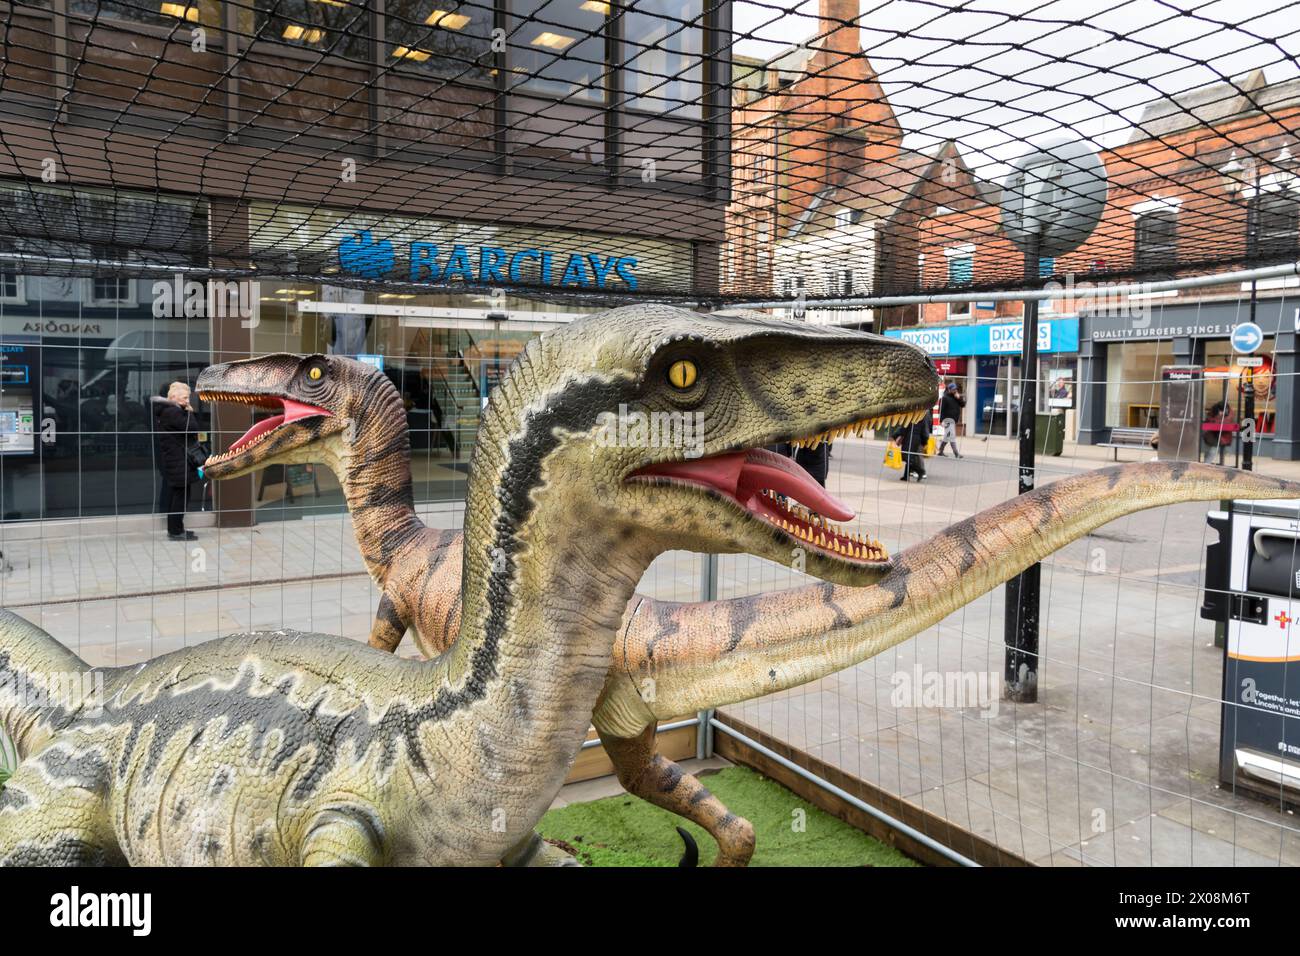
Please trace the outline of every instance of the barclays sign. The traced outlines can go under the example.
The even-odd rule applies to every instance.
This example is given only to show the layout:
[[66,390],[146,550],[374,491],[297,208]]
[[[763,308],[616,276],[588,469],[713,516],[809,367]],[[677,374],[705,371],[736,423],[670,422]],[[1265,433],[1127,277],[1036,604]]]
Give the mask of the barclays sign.
[[630,256],[611,256],[598,253],[558,253],[540,248],[508,249],[500,246],[452,244],[416,241],[404,244],[400,256],[397,245],[388,238],[376,239],[369,230],[362,230],[341,241],[337,248],[339,266],[343,273],[373,279],[390,278],[397,271],[403,280],[415,283],[441,283],[461,282],[488,286],[525,284],[581,289],[637,289],[637,258]]

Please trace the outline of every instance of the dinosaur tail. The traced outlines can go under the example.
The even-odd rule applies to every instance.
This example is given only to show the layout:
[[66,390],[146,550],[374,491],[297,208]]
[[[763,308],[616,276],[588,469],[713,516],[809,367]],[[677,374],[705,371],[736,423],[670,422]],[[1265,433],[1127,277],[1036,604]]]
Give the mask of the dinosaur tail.
[[[893,570],[873,586],[857,588],[820,583],[744,598],[695,604],[641,601],[615,649],[618,668],[627,678],[608,685],[595,723],[618,736],[645,725],[646,716],[677,714],[748,699],[802,684],[869,658],[913,636],[1072,541],[1119,517],[1151,507],[1198,500],[1300,498],[1300,483],[1215,466],[1173,462],[1120,465],[1068,477],[980,512],[898,555]],[[656,695],[652,705],[645,704],[636,688],[647,680],[654,681]]]
[[20,759],[43,745],[58,728],[95,700],[92,668],[46,632],[13,612],[0,609],[0,728],[16,746]]

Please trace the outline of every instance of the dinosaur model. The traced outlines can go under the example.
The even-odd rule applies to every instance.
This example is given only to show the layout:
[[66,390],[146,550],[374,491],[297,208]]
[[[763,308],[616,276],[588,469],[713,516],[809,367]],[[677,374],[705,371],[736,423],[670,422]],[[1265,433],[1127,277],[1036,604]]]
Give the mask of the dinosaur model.
[[[806,479],[763,448],[888,415],[915,416],[929,408],[937,379],[928,357],[910,345],[858,332],[738,317],[708,316],[663,306],[634,306],[586,318],[532,340],[496,389],[483,416],[467,493],[459,634],[443,655],[411,662],[343,638],[278,631],[234,635],[177,651],[136,666],[93,670],[44,631],[8,612],[0,616],[0,725],[17,745],[21,762],[0,796],[0,862],[40,864],[496,864],[526,842],[572,766],[606,680],[619,624],[639,578],[657,555],[670,549],[753,554],[779,561],[804,540],[786,529],[799,519],[768,491],[800,492]],[[393,394],[363,393],[335,414],[327,409],[338,388],[329,358],[282,356],[278,374],[226,393],[242,362],[205,370],[196,384],[206,399],[250,401],[281,413],[258,424],[206,468],[215,479],[248,471],[248,449],[264,445],[283,454],[345,432]],[[604,441],[609,417],[624,408],[661,415],[692,413],[703,423],[702,458],[685,461],[679,448],[632,446]],[[840,539],[808,547],[807,571],[828,581],[867,586],[890,572],[891,560]],[[99,705],[26,691],[90,673],[103,681]],[[375,486],[368,506],[377,514],[409,507],[409,491]],[[395,554],[420,536],[408,521],[384,532],[379,556]],[[345,447],[341,468],[365,468]]]
[[[933,624],[1027,566],[1100,525],[1135,510],[1180,501],[1236,496],[1268,496],[1277,485],[1242,473],[1198,465],[1146,464],[1104,469],[1069,478],[986,510],[903,553],[880,583],[868,589],[816,584],[734,600],[681,604],[635,595],[626,609],[612,665],[592,719],[626,790],[701,824],[718,843],[720,865],[744,865],[754,849],[752,828],[718,801],[696,778],[654,752],[654,726],[663,719],[787,689],[866,659]],[[329,438],[295,446],[292,461],[327,463],[340,475],[361,552],[382,593],[370,644],[391,651],[411,627],[418,648],[429,657],[441,653],[458,635],[462,540],[458,532],[432,530],[420,523],[411,504],[378,513],[369,503],[374,499],[412,501],[406,419],[394,397],[377,404],[384,412],[353,421],[349,444]],[[263,383],[280,373],[284,395],[296,394],[282,355],[235,365],[220,388],[235,396],[248,382]],[[388,380],[371,366],[332,358],[340,391],[336,413],[342,414],[343,392],[380,395],[394,390]],[[805,520],[794,531],[801,539],[827,532],[829,523],[792,504],[791,510]],[[247,452],[260,466],[289,460],[268,445]],[[818,486],[802,488],[805,500],[827,510],[839,509]],[[388,528],[411,528],[401,549],[385,548],[383,534]],[[882,545],[852,537],[848,546],[884,552]]]

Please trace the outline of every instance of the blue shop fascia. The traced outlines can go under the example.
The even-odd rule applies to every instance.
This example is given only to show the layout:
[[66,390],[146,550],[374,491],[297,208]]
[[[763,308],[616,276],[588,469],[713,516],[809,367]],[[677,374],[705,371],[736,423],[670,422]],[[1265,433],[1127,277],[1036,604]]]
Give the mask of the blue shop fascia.
[[[929,353],[946,381],[958,381],[968,399],[963,423],[967,434],[1008,434],[1007,408],[1018,402],[1019,359],[1022,351],[1023,324],[1018,320],[992,322],[930,325],[884,331],[884,335],[913,343]],[[1079,320],[1077,316],[1041,318],[1038,324],[1039,383],[1037,409],[1043,413],[1067,411],[1074,407],[1079,343]]]

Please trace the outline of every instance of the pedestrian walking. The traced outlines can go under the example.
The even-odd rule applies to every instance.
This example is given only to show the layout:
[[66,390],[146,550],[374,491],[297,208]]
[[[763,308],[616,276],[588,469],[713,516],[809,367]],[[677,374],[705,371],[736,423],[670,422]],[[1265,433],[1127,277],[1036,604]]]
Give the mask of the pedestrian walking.
[[954,458],[961,458],[957,443],[957,427],[960,422],[965,403],[965,399],[956,382],[948,382],[940,401],[940,415],[942,431],[942,438],[939,444],[937,455],[942,456],[947,445],[951,444]]
[[912,475],[916,475],[918,481],[924,481],[928,478],[925,464],[925,451],[931,427],[930,419],[926,419],[921,422],[900,427],[891,434],[891,438],[899,445],[903,456],[904,466],[900,481],[907,481]]

